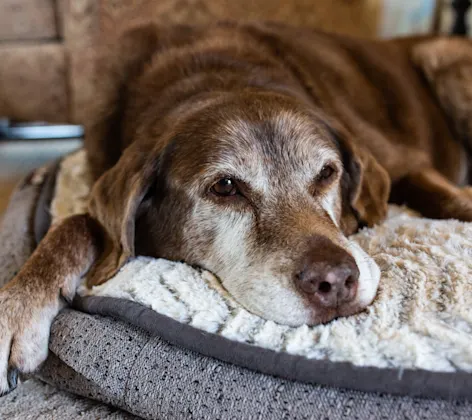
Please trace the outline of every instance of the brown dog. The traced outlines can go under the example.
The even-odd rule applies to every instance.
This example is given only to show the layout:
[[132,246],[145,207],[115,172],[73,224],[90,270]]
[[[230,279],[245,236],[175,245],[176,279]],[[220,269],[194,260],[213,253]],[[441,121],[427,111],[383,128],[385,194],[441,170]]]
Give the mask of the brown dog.
[[46,358],[50,324],[62,305],[61,296],[72,300],[80,277],[86,273],[89,285],[105,282],[134,255],[145,255],[180,260],[214,271],[231,294],[249,310],[271,320],[292,325],[314,324],[363,310],[374,298],[379,278],[378,270],[369,258],[345,238],[363,225],[372,226],[385,218],[388,200],[405,203],[428,217],[472,221],[472,195],[467,185],[472,135],[472,42],[459,39],[420,38],[386,41],[359,40],[273,24],[222,23],[207,28],[182,26],[161,29],[150,23],[127,32],[99,59],[96,98],[86,130],[86,147],[95,179],[88,215],[72,216],[50,231],[16,278],[0,291],[0,393],[9,390],[15,381],[12,371],[31,372]]

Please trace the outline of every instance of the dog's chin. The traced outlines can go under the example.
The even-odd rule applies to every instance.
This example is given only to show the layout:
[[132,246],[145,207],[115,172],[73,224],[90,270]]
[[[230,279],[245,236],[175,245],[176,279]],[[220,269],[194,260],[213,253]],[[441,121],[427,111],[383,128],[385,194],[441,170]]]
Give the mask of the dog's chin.
[[[346,247],[351,253],[359,268],[360,275],[356,298],[352,303],[335,308],[323,308],[311,301],[292,285],[288,279],[271,275],[258,277],[257,272],[239,276],[235,275],[234,270],[228,273],[217,274],[222,286],[230,296],[249,312],[268,321],[272,321],[278,324],[293,327],[298,327],[303,325],[314,326],[327,323],[337,318],[351,316],[363,311],[371,304],[376,295],[380,277],[380,271],[375,261],[362,250],[356,243],[349,241]],[[250,284],[240,279],[250,278],[254,279]]]
[[335,309],[325,309],[321,310],[314,311],[317,312],[313,315],[312,319],[307,322],[306,325],[310,326],[314,326],[322,324],[326,324],[330,322],[339,316],[337,310]]
[[366,307],[358,304],[354,304],[345,308],[323,309],[311,309],[306,311],[310,314],[296,319],[293,317],[284,317],[284,314],[280,315],[263,313],[257,313],[260,311],[245,308],[250,312],[268,321],[272,321],[278,324],[296,328],[305,325],[310,326],[315,326],[328,323],[336,319],[344,317],[352,316],[364,311]]
[[[380,276],[375,276],[375,269],[369,275],[365,283],[359,285],[358,291],[356,299],[352,303],[335,308],[323,308],[313,304],[310,300],[302,296],[295,297],[292,293],[288,293],[285,297],[289,299],[280,299],[278,304],[276,298],[272,299],[268,302],[261,302],[258,298],[257,303],[247,299],[247,295],[243,297],[231,296],[249,312],[268,321],[272,321],[278,324],[293,327],[299,327],[303,325],[314,326],[328,323],[339,318],[352,316],[364,311],[373,301],[376,295],[377,287]],[[287,305],[290,300],[292,305]],[[274,309],[279,306],[278,310]],[[279,307],[283,305],[283,309]]]
[[367,309],[368,305],[362,305],[358,303],[354,303],[351,305],[346,306],[338,309],[336,318],[341,318],[353,316],[363,312]]
[[[282,311],[273,310],[274,304],[272,300],[272,310],[262,309],[270,305],[253,306],[249,302],[241,303],[244,308],[249,312],[267,321],[271,321],[281,325],[292,327],[299,327],[304,325],[313,326],[327,323],[340,316],[344,316],[339,313],[338,309],[334,308],[335,309],[320,308],[315,306],[302,296],[300,296],[297,303],[291,307],[287,307]],[[359,310],[365,309],[358,306]],[[355,308],[353,307],[353,314]]]
[[[286,299],[284,303],[284,299],[280,299],[278,304],[275,297],[269,301],[265,302],[258,301],[257,303],[243,298],[239,299],[235,298],[247,311],[267,321],[271,321],[277,324],[293,327],[298,327],[304,325],[314,325],[320,323],[320,318],[313,307],[310,307],[306,305],[302,298],[294,299],[292,294],[292,299]],[[294,300],[291,305],[286,305],[287,300]],[[283,310],[277,310],[276,307],[282,305],[284,306]]]
[[305,325],[310,326],[315,326],[328,323],[339,318],[349,317],[363,312],[367,309],[368,305],[355,302],[350,305],[343,306],[338,308],[329,309],[325,308],[307,308],[306,312],[307,313],[299,317],[287,316],[285,314],[263,313],[263,312],[246,307],[248,311],[268,321],[272,321],[278,324],[285,325],[292,327],[299,327]]

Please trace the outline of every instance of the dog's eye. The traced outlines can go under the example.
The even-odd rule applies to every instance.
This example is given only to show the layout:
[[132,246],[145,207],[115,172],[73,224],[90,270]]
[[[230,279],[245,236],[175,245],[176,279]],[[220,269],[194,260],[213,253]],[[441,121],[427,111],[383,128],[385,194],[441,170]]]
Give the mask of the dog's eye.
[[217,195],[226,197],[229,196],[233,196],[239,193],[236,183],[233,179],[229,178],[222,178],[211,187],[211,192],[212,192]]
[[330,165],[325,165],[318,175],[316,179],[320,182],[326,182],[330,180],[334,174],[335,173],[335,169]]

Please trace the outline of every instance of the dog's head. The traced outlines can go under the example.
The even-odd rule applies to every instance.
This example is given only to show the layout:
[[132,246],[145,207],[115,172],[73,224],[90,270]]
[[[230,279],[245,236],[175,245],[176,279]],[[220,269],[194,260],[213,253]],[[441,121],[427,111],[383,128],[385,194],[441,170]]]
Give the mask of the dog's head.
[[320,112],[278,93],[241,92],[221,95],[204,95],[182,107],[178,104],[165,121],[156,122],[150,101],[145,112],[149,117],[134,116],[130,135],[133,140],[117,164],[99,179],[93,190],[90,211],[104,226],[108,239],[104,255],[91,272],[90,281],[95,284],[105,281],[131,257],[138,254],[179,260],[202,267],[215,273],[232,296],[250,311],[268,319],[290,325],[315,324],[358,312],[374,299],[379,279],[379,270],[368,256],[346,238],[362,224],[371,225],[384,217],[389,190],[388,176],[369,153],[351,144],[343,129]]

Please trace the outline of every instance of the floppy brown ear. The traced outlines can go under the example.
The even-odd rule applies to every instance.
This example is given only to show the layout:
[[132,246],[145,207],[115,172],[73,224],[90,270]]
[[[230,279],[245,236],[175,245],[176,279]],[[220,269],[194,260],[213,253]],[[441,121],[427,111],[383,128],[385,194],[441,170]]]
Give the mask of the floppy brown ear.
[[96,61],[95,96],[87,112],[89,116],[85,124],[85,146],[90,166],[96,182],[91,193],[88,212],[103,226],[105,250],[88,273],[87,282],[89,286],[102,283],[115,274],[119,269],[134,253],[134,228],[136,214],[143,198],[157,173],[157,163],[156,154],[141,149],[135,150],[132,145],[122,154],[123,147],[131,142],[126,137],[127,124],[133,122],[124,115],[133,100],[130,90],[135,79],[139,76],[158,48],[158,30],[154,24],[149,23],[126,31],[113,43],[101,47]]
[[436,96],[442,108],[449,118],[459,137],[466,142],[467,147],[472,151],[472,41],[464,38],[441,38],[421,42],[412,47],[412,57],[414,62],[427,79],[431,89]]
[[372,226],[384,220],[387,214],[391,183],[390,178],[386,170],[380,165],[372,154],[366,149],[358,146],[344,139],[340,139],[340,146],[343,160],[344,170],[341,182],[343,206],[341,220],[341,228],[346,235],[354,233],[359,227],[366,226]]
[[85,146],[91,171],[95,179],[99,178],[92,191],[89,206],[89,213],[102,225],[105,238],[105,250],[89,272],[87,280],[89,286],[102,283],[115,274],[129,258],[135,255],[134,242],[135,221],[139,209],[147,192],[157,177],[160,153],[165,146],[162,142],[146,141],[132,142],[139,133],[139,127],[135,127],[139,116],[139,87],[136,82],[143,73],[156,53],[170,45],[184,44],[195,35],[191,26],[182,25],[161,29],[152,21],[138,23],[122,32],[115,41],[100,48],[96,62],[95,99],[86,113],[90,116],[85,122]]
[[95,184],[91,193],[88,211],[91,216],[101,223],[104,235],[104,250],[87,275],[87,287],[103,283],[115,274],[129,259],[135,255],[135,222],[138,211],[148,191],[156,180],[158,172],[159,159],[155,154],[138,152],[131,146],[125,152],[116,165],[105,173]]

